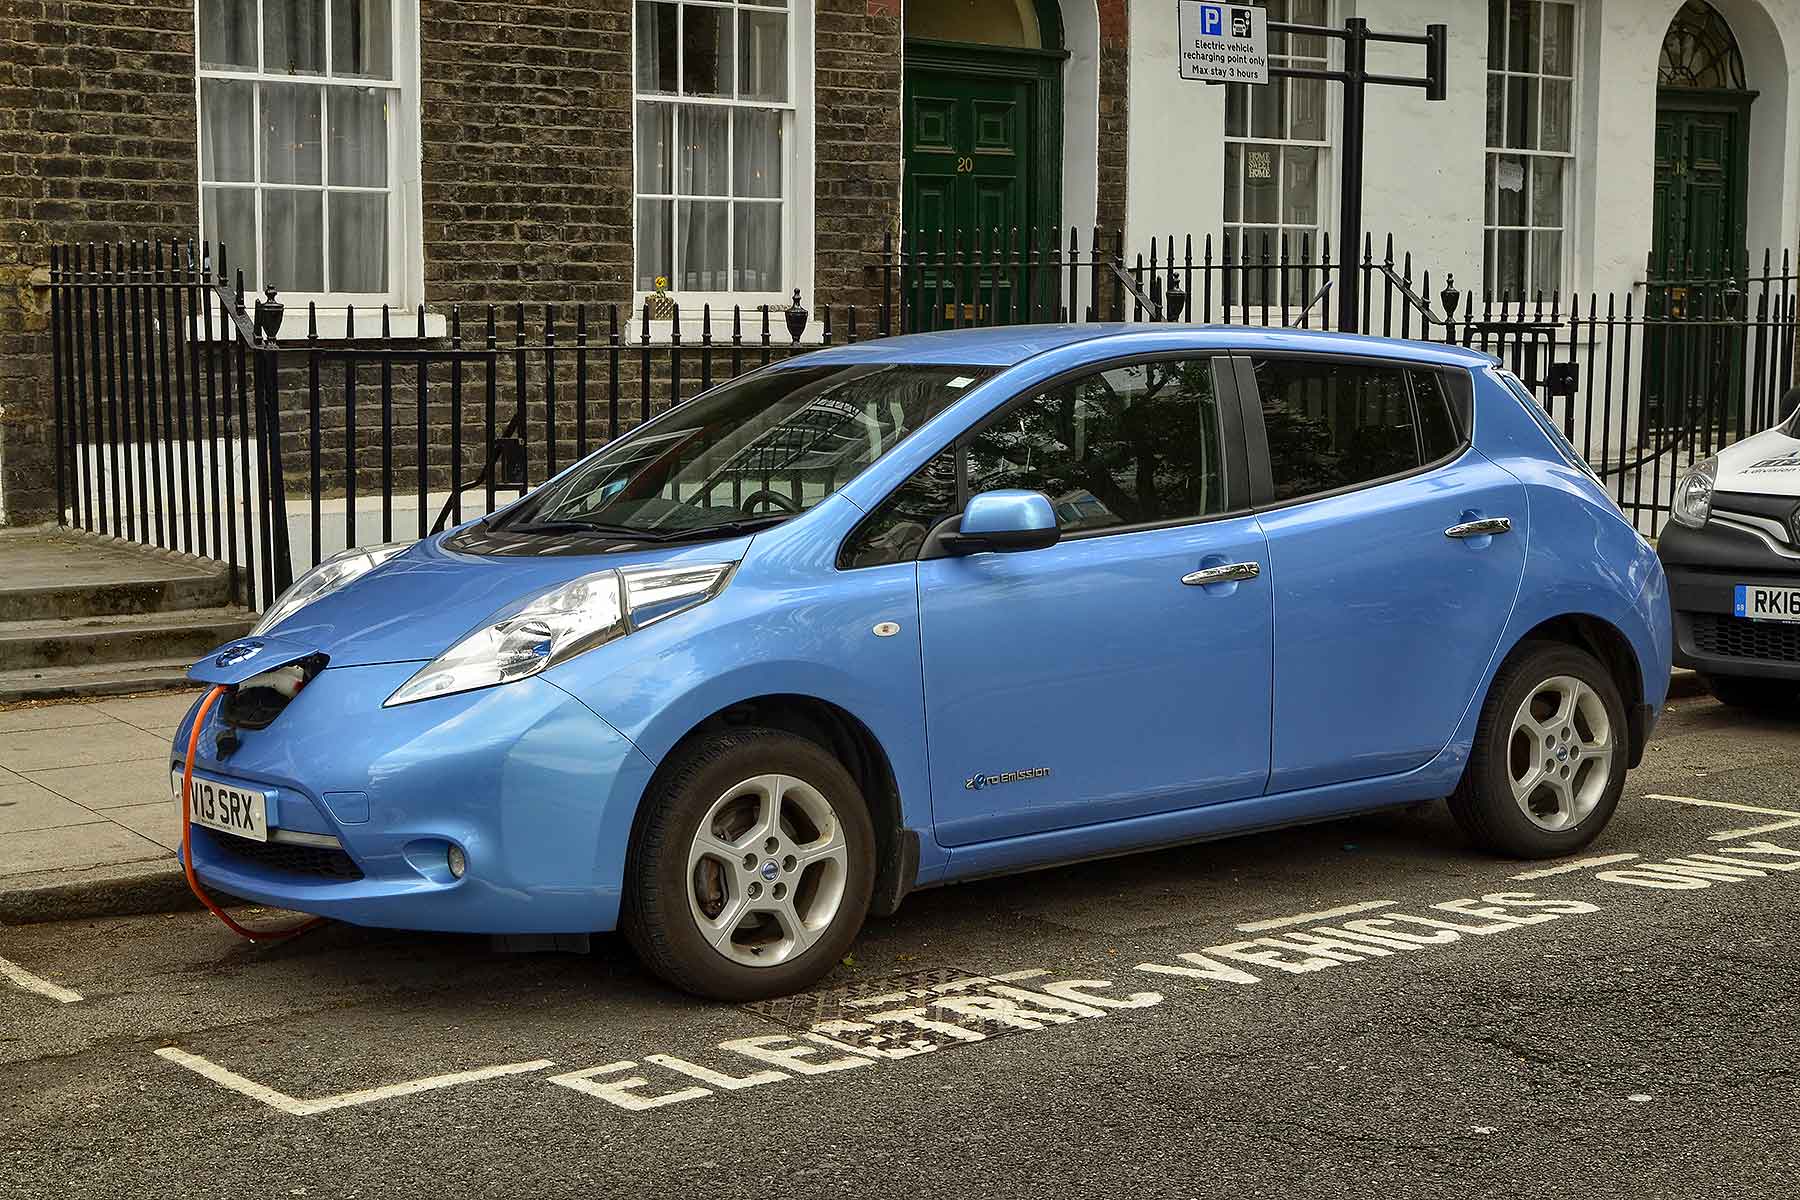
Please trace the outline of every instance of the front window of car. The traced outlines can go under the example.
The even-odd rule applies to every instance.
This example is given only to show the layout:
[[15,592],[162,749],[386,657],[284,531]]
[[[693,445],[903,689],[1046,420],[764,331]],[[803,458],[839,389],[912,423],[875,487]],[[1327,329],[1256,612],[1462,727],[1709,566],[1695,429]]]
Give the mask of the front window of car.
[[494,529],[511,532],[579,533],[658,540],[731,533],[772,524],[817,505],[994,371],[990,368],[935,364],[837,363],[763,371],[717,388],[599,451],[494,522]]

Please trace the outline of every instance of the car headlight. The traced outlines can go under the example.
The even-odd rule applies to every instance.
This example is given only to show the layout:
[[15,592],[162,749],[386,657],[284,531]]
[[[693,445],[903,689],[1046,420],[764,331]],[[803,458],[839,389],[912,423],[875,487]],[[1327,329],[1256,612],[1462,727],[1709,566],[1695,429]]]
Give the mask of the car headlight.
[[347,549],[326,559],[305,574],[277,598],[251,631],[252,635],[265,633],[307,605],[345,586],[404,551],[411,544],[402,542]]
[[584,576],[502,610],[497,617],[451,646],[394,692],[383,705],[387,707],[479,689],[530,677],[577,655],[712,599],[724,589],[735,563],[609,569]]
[[1692,467],[1676,484],[1672,505],[1671,516],[1681,524],[1697,528],[1705,525],[1710,515],[1718,462],[1716,456],[1708,458]]

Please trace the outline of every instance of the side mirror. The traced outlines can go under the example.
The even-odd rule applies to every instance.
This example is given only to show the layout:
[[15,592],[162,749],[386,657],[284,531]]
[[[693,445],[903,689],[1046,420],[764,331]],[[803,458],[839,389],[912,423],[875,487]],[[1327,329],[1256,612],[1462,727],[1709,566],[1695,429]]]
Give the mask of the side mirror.
[[943,536],[943,547],[952,555],[964,555],[987,551],[1007,552],[1047,548],[1059,541],[1060,529],[1051,502],[1040,492],[1017,489],[1004,489],[981,493],[971,497],[961,518],[957,532]]

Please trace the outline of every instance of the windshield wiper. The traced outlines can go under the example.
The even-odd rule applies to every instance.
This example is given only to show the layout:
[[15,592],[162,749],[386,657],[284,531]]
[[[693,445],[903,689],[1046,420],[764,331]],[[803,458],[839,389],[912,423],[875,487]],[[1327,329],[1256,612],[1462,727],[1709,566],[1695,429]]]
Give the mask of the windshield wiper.
[[578,534],[659,543],[710,537],[732,536],[755,531],[789,519],[794,514],[772,514],[763,516],[670,530],[644,530],[622,525],[568,520],[552,520],[537,522],[509,522],[495,527],[499,532],[531,534]]
[[550,520],[538,522],[511,521],[495,526],[496,531],[507,533],[540,534],[569,533],[650,541],[663,540],[664,534],[639,530],[628,526],[570,520]]
[[784,513],[722,522],[676,530],[656,535],[656,541],[674,541],[705,537],[734,536],[757,531],[783,522],[795,515]]

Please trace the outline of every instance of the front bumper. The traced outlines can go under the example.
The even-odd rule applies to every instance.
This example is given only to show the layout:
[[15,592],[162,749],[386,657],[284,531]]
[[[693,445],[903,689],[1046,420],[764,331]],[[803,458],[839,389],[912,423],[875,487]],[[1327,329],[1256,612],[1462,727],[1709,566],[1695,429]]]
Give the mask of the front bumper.
[[1670,585],[1675,665],[1718,676],[1743,676],[1800,681],[1800,624],[1750,620],[1733,615],[1734,593],[1737,584],[1800,587],[1800,554],[1790,555],[1773,547],[1765,536],[1713,521],[1698,530],[1670,521],[1659,538],[1658,549]]
[[[541,678],[387,709],[381,703],[417,669],[415,663],[330,668],[317,675],[265,730],[237,730],[238,746],[221,759],[217,737],[225,728],[214,709],[201,729],[195,771],[269,794],[271,833],[282,837],[266,846],[193,827],[194,870],[205,883],[242,898],[362,925],[475,933],[575,933],[610,929],[616,926],[630,826],[653,766],[626,738],[575,699]],[[469,865],[462,879],[451,878],[445,860],[450,842],[463,848]],[[181,767],[193,715],[191,711],[176,733],[172,766]],[[337,838],[348,865],[324,849],[326,838]]]

